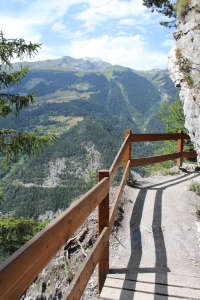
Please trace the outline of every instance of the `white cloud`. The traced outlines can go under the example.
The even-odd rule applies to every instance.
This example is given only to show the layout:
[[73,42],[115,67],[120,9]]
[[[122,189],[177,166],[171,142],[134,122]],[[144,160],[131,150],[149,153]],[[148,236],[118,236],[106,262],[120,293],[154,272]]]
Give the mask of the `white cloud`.
[[[17,11],[0,11],[0,28],[4,33],[6,38],[23,38],[27,41],[42,43],[46,40],[49,44],[43,44],[39,54],[32,60],[52,59],[67,55],[78,58],[87,56],[94,57],[100,57],[104,60],[114,64],[119,64],[137,69],[147,69],[157,67],[166,67],[167,55],[162,47],[171,45],[172,41],[168,36],[162,45],[159,40],[158,50],[154,51],[149,50],[150,46],[142,36],[136,33],[141,31],[144,37],[149,32],[149,28],[154,28],[154,24],[158,24],[161,17],[157,14],[152,15],[142,4],[142,1],[134,0],[127,1],[113,0],[34,0],[25,2],[29,4],[23,6],[23,11],[17,10],[18,5],[15,5]],[[25,4],[24,0],[12,0],[19,1]],[[56,40],[56,46],[55,44],[53,36]],[[72,14],[68,15],[69,11]]]
[[60,29],[64,30],[64,25],[61,20],[65,15],[68,9],[73,5],[79,3],[84,2],[84,0],[61,0],[57,1],[51,0],[39,0],[31,2],[23,12],[17,11],[7,12],[9,11],[0,11],[0,27],[3,32],[9,37],[17,38],[22,37],[29,40],[36,42],[35,38],[40,38],[41,36],[42,26],[51,24],[54,31],[58,31]]
[[66,31],[66,26],[62,23],[64,22],[58,21],[57,21],[53,23],[51,30],[59,33],[65,33]]
[[[22,60],[22,61],[26,61],[30,62],[39,61],[50,59],[56,59],[61,57],[64,56],[68,55],[68,54],[70,50],[71,49],[67,49],[67,47],[60,47],[59,52],[58,49],[56,46],[52,47],[52,46],[50,47],[43,45],[42,46],[39,50],[38,48],[38,53],[31,57],[32,58],[26,57],[25,56]],[[19,62],[19,58],[10,60],[13,62],[11,63],[18,62]]]
[[27,0],[12,0],[13,3],[18,2],[16,3],[21,3],[26,4],[27,2]]
[[161,45],[165,47],[172,47],[174,44],[174,40],[170,39],[166,40],[161,44]]
[[89,56],[90,57],[100,57],[104,60],[109,62],[112,64],[118,64],[123,66],[132,68],[137,69],[146,69],[146,70],[154,68],[165,68],[167,63],[167,54],[163,52],[149,51],[147,43],[143,40],[141,36],[137,34],[138,35],[127,37],[122,36],[120,37],[113,37],[106,35],[100,38],[77,41],[72,42],[71,51],[71,56],[78,58]]
[[149,15],[145,13],[146,9],[145,6],[143,6],[141,1],[136,0],[132,0],[128,2],[127,1],[113,0],[88,0],[89,6],[77,16],[77,19],[81,20],[85,22],[85,26],[89,27],[95,24],[99,24],[99,23],[108,21],[109,20],[127,18],[131,16],[132,17],[149,18]]
[[26,40],[26,41],[39,42],[41,38],[41,34],[39,30],[36,29],[31,26],[31,21],[28,19],[26,19],[14,18],[1,15],[0,18],[0,27],[6,38],[22,38]]
[[137,23],[134,19],[123,19],[119,21],[119,25],[133,26],[134,25]]

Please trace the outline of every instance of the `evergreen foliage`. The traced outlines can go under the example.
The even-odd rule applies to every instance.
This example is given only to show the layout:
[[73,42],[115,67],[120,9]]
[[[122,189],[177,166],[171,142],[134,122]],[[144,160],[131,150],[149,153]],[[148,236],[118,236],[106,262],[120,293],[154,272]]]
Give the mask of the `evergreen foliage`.
[[166,132],[169,133],[177,133],[179,129],[180,130],[184,130],[185,133],[186,131],[186,129],[184,127],[185,119],[183,109],[183,104],[181,100],[177,97],[176,97],[173,103],[169,104],[167,102],[163,102],[160,109],[160,115],[159,115],[166,127]]
[[176,0],[143,0],[143,5],[144,5],[149,8],[151,8],[151,12],[157,11],[158,12],[170,18],[174,18],[175,19],[169,22],[161,22],[161,25],[168,27],[170,27],[170,28],[175,26],[176,12],[174,8],[174,6],[176,2]]
[[[158,121],[158,113],[161,97],[156,84],[152,83],[147,79],[126,68],[121,68],[119,72],[117,67],[112,67],[112,75],[108,79],[103,72],[73,71],[62,71],[57,69],[47,70],[30,70],[26,77],[18,84],[11,87],[8,93],[26,94],[38,89],[38,99],[31,106],[24,109],[20,112],[20,119],[11,114],[5,118],[0,118],[0,127],[21,132],[31,132],[37,127],[39,133],[43,135],[56,130],[60,137],[53,147],[46,147],[39,157],[28,157],[21,153],[18,162],[7,166],[7,170],[0,168],[0,186],[5,192],[7,201],[0,206],[2,214],[11,213],[16,217],[24,216],[29,217],[36,217],[48,210],[66,209],[74,200],[89,189],[94,183],[96,179],[96,167],[92,167],[88,158],[89,154],[86,148],[93,148],[99,151],[99,169],[105,169],[109,168],[122,142],[124,129],[131,129],[133,133],[138,133],[145,128],[147,132],[163,132],[162,123],[156,122],[156,128],[153,121]],[[59,183],[56,187],[50,186],[46,187],[42,186],[50,173],[50,165],[55,165],[57,159],[64,160],[65,165],[61,173],[57,175]],[[141,157],[153,155],[152,145],[144,143],[133,143],[133,157]],[[159,87],[166,83],[164,93],[175,93],[167,80],[167,74],[162,73],[159,78]],[[77,125],[69,125],[75,118],[81,118]],[[85,170],[88,170],[87,177]],[[14,70],[18,68],[14,66]]]
[[48,221],[44,222],[38,222],[33,219],[26,219],[22,217],[18,220],[12,217],[9,218],[3,217],[1,218],[0,219],[0,260],[4,259],[12,254],[23,245],[39,231],[44,227],[45,227]]
[[[12,88],[14,84],[19,84],[26,75],[28,71],[28,67],[21,68],[19,71],[9,72],[12,68],[11,59],[16,58],[22,59],[24,57],[30,57],[38,52],[38,48],[40,48],[40,44],[31,44],[33,43],[26,44],[23,39],[6,39],[1,31],[0,34],[0,116],[4,118],[11,114],[18,116],[20,111],[24,108],[28,107],[34,100],[34,92],[26,95],[20,95],[17,93],[11,93],[6,90]],[[34,132],[30,133],[24,132],[19,132],[13,129],[6,129],[2,128],[0,131],[0,152],[5,158],[5,162],[7,163],[11,160],[17,160],[19,153],[24,152],[29,155],[38,154],[38,151],[50,144],[55,140],[55,135],[44,136],[40,136]]]
[[[169,104],[167,102],[163,102],[160,109],[160,119],[162,120],[166,127],[166,133],[177,133],[179,129],[186,133],[186,130],[184,126],[185,120],[183,109],[183,104],[181,100],[177,97],[176,97],[173,103]],[[177,142],[175,141],[163,141],[162,144],[160,142],[155,148],[155,154],[158,155],[173,153],[177,152]],[[159,163],[152,167],[148,167],[148,168],[150,172],[155,171],[161,170],[164,168],[172,168],[175,162],[176,161],[172,160],[171,161],[167,161],[162,163]],[[190,140],[184,140],[184,151],[194,151],[193,145]]]
[[165,15],[166,16],[171,17],[175,17],[174,6],[175,1],[171,0],[143,0],[143,4],[147,7],[152,9],[151,10],[152,12],[156,11]]

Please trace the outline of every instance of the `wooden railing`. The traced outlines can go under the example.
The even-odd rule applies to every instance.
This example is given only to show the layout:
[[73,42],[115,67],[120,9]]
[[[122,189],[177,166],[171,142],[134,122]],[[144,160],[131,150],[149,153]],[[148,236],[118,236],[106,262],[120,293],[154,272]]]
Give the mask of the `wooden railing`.
[[[98,237],[96,242],[84,262],[79,271],[75,276],[66,293],[62,299],[80,299],[81,296],[98,262],[99,265],[98,269],[99,289],[99,293],[103,286],[106,276],[109,271],[109,239],[113,226],[117,210],[119,204],[126,180],[130,178],[130,168],[132,167],[161,162],[173,159],[177,159],[177,165],[181,166],[183,157],[196,157],[196,152],[183,152],[183,139],[189,139],[189,136],[181,131],[176,134],[132,134],[130,130],[126,130],[124,141],[112,165],[109,170],[103,170],[99,171],[99,182],[90,190],[78,200],[74,203],[64,212],[5,261],[0,266],[0,299],[18,299],[37,276],[81,225],[98,205]],[[177,140],[178,149],[176,153],[159,156],[134,159],[131,159],[131,142],[163,141],[164,140]],[[122,179],[114,202],[109,213],[109,190],[113,182],[119,167],[124,158],[124,174]]]

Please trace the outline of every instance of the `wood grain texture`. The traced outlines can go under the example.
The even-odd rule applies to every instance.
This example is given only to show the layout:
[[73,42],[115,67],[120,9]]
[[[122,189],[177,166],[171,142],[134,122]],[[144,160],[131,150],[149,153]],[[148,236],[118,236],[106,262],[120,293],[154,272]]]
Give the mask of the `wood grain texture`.
[[111,185],[112,184],[116,174],[117,174],[118,169],[122,162],[122,160],[124,157],[125,153],[128,148],[130,144],[130,135],[128,135],[124,141],[121,147],[118,152],[117,156],[115,157],[114,161],[109,170],[110,178],[110,187]]
[[66,242],[81,225],[84,221],[97,206],[105,197],[109,191],[109,178],[105,178],[73,204],[63,213],[29,241],[5,261],[0,265],[0,283],[1,299],[18,299],[26,289],[42,270],[56,254]]
[[193,151],[188,151],[190,152],[183,152],[182,155],[183,158],[193,158],[197,157],[197,153]]
[[[124,155],[124,169],[125,171],[128,161],[130,161],[131,157],[131,143],[129,143],[128,147]],[[131,130],[126,130],[124,134],[124,139],[125,139],[129,136],[131,135]],[[129,173],[127,179],[128,180],[130,180],[130,171],[129,169]]]
[[130,167],[133,167],[146,165],[160,162],[164,162],[165,161],[179,158],[181,154],[179,153],[172,153],[174,154],[170,154],[158,156],[148,157],[136,159],[131,159],[130,163]]
[[[102,289],[107,275],[109,271],[109,242],[108,242],[99,260],[98,267],[98,289],[99,293],[100,293]],[[99,236],[105,227],[109,227],[109,192],[100,204],[99,203],[98,210],[98,234]],[[105,177],[109,177],[109,171],[103,170],[98,172],[98,180],[100,181],[104,179]]]
[[180,154],[180,156],[177,160],[177,166],[180,167],[182,166],[182,161],[183,145],[183,132],[184,131],[180,130],[177,132],[182,136],[178,139],[177,144],[177,152],[181,153]]
[[[1,299],[11,300],[18,299],[35,278],[56,254],[66,242],[81,225],[94,209],[99,205],[99,236],[97,242],[78,273],[75,277],[69,290],[64,299],[80,299],[86,285],[96,265],[99,260],[102,267],[101,273],[104,275],[100,281],[100,291],[102,287],[109,267],[109,239],[115,219],[117,208],[119,204],[126,181],[129,177],[130,167],[141,166],[173,159],[180,159],[183,157],[196,157],[196,152],[182,152],[182,139],[189,139],[188,135],[183,133],[171,134],[131,134],[131,131],[126,131],[125,135],[125,139],[109,171],[105,170],[100,172],[99,183],[74,203],[60,216],[53,221],[4,262],[0,267],[0,283]],[[131,142],[154,141],[159,141],[162,140],[179,140],[178,145],[178,152],[176,153],[158,156],[135,159],[131,159]],[[109,189],[120,166],[123,158],[124,158],[126,168],[109,217]],[[198,299],[195,293],[191,297]],[[138,289],[137,297],[141,296]]]
[[87,283],[93,272],[95,267],[97,264],[108,242],[110,234],[110,230],[107,226],[106,228],[104,228],[93,247],[88,256],[85,260],[79,271],[75,276],[68,289],[62,299],[65,300],[79,300],[87,284]]
[[117,211],[117,209],[119,205],[124,188],[127,179],[129,174],[130,166],[130,161],[128,161],[125,171],[123,176],[114,201],[110,212],[109,224],[109,228],[110,228],[112,232],[112,227],[113,227]]
[[130,141],[131,142],[139,142],[156,141],[172,140],[176,140],[180,139],[180,135],[183,139],[190,139],[190,138],[187,134],[183,133],[184,134],[176,133],[159,133],[157,134],[131,134]]

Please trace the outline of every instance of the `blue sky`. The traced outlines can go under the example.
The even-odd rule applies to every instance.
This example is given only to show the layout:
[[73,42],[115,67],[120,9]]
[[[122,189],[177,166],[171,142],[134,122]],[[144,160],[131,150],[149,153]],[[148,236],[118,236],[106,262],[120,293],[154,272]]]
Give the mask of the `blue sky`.
[[99,58],[112,64],[116,64],[132,68],[138,70],[149,70],[155,68],[166,68],[168,54],[174,42],[171,31],[158,23],[165,17],[156,13],[151,13],[149,9],[142,5],[142,0],[61,0],[57,1],[53,0],[0,0],[0,30],[2,30],[6,38],[23,38],[27,41],[42,43],[42,48],[32,61],[59,58],[63,56],[70,56],[74,58],[82,58],[86,57]]

